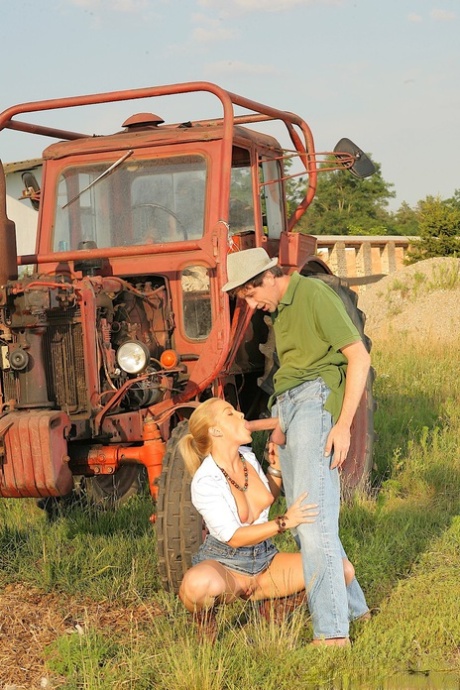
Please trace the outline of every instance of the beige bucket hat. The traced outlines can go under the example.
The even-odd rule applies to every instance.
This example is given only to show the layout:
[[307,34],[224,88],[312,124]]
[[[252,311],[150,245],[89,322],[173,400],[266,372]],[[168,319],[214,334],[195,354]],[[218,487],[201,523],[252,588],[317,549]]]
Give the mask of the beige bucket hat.
[[228,281],[222,288],[222,292],[227,292],[240,286],[256,276],[262,273],[278,264],[278,258],[271,259],[265,250],[261,247],[257,247],[232,253],[227,256],[227,273]]

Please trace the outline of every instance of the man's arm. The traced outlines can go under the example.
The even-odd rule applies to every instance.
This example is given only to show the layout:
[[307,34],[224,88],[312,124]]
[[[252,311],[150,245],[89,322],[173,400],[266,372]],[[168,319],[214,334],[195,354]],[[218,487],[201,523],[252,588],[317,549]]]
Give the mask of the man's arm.
[[353,419],[359,404],[365,387],[370,366],[370,356],[362,341],[358,341],[341,349],[348,362],[347,369],[344,398],[341,412],[328,437],[325,448],[325,456],[330,455],[334,450],[334,458],[331,468],[340,467],[346,459],[350,444],[350,430]]

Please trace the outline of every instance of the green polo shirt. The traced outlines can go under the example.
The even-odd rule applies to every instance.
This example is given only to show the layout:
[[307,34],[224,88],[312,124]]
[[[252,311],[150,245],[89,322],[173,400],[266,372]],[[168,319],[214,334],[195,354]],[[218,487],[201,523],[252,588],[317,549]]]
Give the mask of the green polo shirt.
[[343,401],[347,361],[340,349],[360,340],[360,335],[347,313],[342,301],[335,291],[319,279],[300,276],[296,271],[291,277],[286,292],[272,317],[280,366],[274,377],[274,397],[307,381],[322,377],[331,391],[325,406],[336,421],[340,413]]

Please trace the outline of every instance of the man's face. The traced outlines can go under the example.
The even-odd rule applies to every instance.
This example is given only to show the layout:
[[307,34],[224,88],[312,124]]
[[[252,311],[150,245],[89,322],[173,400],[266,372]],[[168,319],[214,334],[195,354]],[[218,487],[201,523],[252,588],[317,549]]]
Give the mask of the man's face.
[[278,286],[275,278],[272,273],[268,272],[264,276],[262,284],[256,287],[250,285],[242,288],[237,292],[238,296],[246,301],[251,309],[259,309],[265,312],[276,312],[280,301],[280,295]]

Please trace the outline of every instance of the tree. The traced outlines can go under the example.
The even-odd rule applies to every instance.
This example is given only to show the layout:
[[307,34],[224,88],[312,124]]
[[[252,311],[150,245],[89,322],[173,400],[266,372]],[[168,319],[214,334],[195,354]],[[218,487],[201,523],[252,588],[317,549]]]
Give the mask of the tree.
[[[325,234],[341,235],[354,234],[388,234],[388,227],[392,218],[386,209],[389,199],[395,196],[395,192],[390,189],[393,185],[384,181],[381,174],[380,165],[376,163],[376,171],[370,178],[358,179],[346,170],[320,171],[318,175],[317,193],[311,205],[296,228],[307,233],[316,235]],[[322,164],[321,168],[327,168],[331,166],[331,162],[337,163],[334,157]],[[295,194],[294,198],[298,198],[299,192],[299,185],[292,187]]]
[[409,206],[408,202],[403,202],[397,211],[392,216],[390,222],[391,234],[410,236],[419,236],[419,214],[417,210]]
[[428,196],[425,200],[418,202],[419,233],[420,239],[413,242],[411,249],[407,254],[408,262],[413,263],[420,260],[436,257],[460,257],[460,193],[458,189],[451,199],[443,200],[439,197]]

